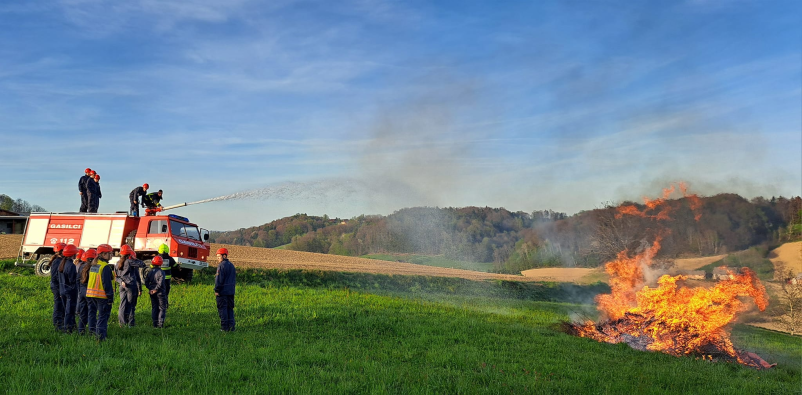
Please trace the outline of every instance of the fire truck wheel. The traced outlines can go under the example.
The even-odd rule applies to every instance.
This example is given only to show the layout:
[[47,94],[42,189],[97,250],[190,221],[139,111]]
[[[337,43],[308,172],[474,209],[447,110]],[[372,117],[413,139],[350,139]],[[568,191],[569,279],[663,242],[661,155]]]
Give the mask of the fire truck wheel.
[[52,255],[42,255],[37,262],[35,266],[35,271],[36,275],[45,277],[50,275],[50,264]]
[[145,268],[141,268],[139,269],[140,273],[140,277],[142,280],[144,285],[144,282],[147,275],[152,269],[150,266],[150,260],[146,261],[145,262],[146,266]]
[[194,270],[190,269],[182,268],[176,268],[178,269],[174,269],[175,273],[173,276],[178,278],[186,282],[191,282],[192,278],[193,278]]

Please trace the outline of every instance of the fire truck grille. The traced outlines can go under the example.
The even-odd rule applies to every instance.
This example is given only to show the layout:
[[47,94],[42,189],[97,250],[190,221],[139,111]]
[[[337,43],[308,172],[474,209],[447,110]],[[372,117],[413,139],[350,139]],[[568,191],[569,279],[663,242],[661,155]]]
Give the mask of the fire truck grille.
[[197,258],[197,248],[189,247],[188,253],[188,257],[193,258]]

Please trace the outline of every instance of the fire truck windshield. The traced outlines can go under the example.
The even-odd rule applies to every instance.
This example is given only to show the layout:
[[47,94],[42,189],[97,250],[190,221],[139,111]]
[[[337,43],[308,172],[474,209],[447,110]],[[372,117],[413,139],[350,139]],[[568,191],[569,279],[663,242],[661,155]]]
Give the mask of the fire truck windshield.
[[171,233],[174,235],[182,237],[189,238],[194,240],[201,241],[200,235],[197,227],[196,226],[184,224],[176,221],[170,221]]

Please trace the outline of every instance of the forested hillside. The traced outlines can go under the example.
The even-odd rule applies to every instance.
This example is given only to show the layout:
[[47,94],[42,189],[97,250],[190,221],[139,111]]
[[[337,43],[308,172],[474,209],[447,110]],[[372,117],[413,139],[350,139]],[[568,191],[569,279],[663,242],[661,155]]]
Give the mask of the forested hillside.
[[[494,262],[495,271],[513,273],[536,267],[559,266],[596,267],[626,248],[635,249],[645,242],[653,240],[656,229],[669,229],[663,238],[660,256],[666,258],[688,255],[708,255],[743,249],[755,245],[799,238],[802,198],[755,198],[750,201],[734,194],[721,194],[692,202],[688,197],[670,201],[670,219],[657,219],[632,216],[617,216],[615,206],[581,212],[572,216],[548,210],[529,213],[489,207],[441,208],[420,207],[403,209],[387,216],[361,216],[347,220],[333,219],[298,214],[256,227],[227,232],[213,232],[212,241],[219,243],[271,247],[289,244],[288,248],[293,250],[355,256],[374,253],[406,253],[443,255],[451,259],[481,262]],[[640,209],[645,207],[636,203],[624,202]]]
[[4,194],[0,194],[0,209],[9,211],[21,214],[33,212],[44,212],[48,210],[38,205],[32,204],[22,199],[14,199],[9,196]]

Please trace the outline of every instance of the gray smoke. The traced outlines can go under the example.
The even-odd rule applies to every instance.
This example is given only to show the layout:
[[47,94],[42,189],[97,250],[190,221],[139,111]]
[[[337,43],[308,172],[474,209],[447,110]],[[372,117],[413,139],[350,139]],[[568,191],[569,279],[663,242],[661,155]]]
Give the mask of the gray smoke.
[[262,188],[258,188],[188,203],[195,204],[219,201],[247,199],[255,199],[259,200],[274,199],[287,200],[291,199],[304,200],[312,200],[323,199],[329,201],[342,201],[354,195],[364,194],[368,189],[365,183],[355,179],[339,178],[305,182],[286,182]]

